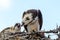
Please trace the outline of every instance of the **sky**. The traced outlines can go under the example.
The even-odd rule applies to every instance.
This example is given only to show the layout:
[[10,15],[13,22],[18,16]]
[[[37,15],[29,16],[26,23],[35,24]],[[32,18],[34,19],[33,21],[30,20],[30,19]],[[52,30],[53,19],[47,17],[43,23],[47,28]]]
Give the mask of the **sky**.
[[[22,16],[24,11],[31,9],[38,9],[36,10],[40,9],[42,13],[43,17],[43,23],[42,30],[47,30],[45,31],[50,30],[57,28],[56,27],[56,25],[60,25],[60,0],[0,0],[0,30],[1,32],[4,28],[12,26],[16,23],[18,22],[21,23],[22,21]],[[52,36],[51,36],[51,38],[56,38]],[[22,27],[22,29],[23,29],[23,28]]]

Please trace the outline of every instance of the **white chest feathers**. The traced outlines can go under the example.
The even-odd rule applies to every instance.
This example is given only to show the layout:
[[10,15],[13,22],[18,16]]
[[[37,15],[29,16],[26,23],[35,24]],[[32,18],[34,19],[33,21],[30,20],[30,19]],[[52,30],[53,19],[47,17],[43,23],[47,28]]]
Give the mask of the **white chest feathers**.
[[28,25],[27,28],[29,33],[30,33],[34,30],[35,31],[39,31],[39,24],[37,19],[36,22],[33,24]]

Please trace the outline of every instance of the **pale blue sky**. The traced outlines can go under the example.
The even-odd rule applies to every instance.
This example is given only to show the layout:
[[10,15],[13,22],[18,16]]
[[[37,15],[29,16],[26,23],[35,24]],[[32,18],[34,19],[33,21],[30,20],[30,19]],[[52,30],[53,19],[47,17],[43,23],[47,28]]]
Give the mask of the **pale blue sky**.
[[[60,0],[0,0],[0,31],[7,27],[14,25],[16,22],[20,22],[21,24],[22,18],[22,13],[27,10],[30,9],[40,9],[42,13],[43,17],[43,25],[42,30],[45,30],[43,29],[48,30],[56,28],[56,24],[60,25]],[[54,37],[53,36],[53,38],[54,38]]]

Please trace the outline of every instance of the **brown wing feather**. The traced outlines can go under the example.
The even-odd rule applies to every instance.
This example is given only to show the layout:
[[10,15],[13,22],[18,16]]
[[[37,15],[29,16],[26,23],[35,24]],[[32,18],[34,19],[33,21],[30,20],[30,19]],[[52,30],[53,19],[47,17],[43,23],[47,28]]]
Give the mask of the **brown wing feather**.
[[40,10],[38,10],[38,16],[39,20],[37,21],[39,21],[40,29],[41,30],[43,22],[42,15]]

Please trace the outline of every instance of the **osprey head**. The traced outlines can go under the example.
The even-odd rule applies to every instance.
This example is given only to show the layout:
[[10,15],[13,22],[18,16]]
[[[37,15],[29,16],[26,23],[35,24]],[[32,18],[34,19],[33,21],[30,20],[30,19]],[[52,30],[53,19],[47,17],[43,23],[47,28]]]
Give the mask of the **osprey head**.
[[23,13],[23,18],[22,16],[23,21],[22,21],[24,25],[30,24],[35,22],[36,19],[37,21],[37,10],[33,9],[29,10],[28,10]]
[[21,27],[20,23],[16,23],[14,26],[14,27],[16,30],[20,30],[21,28]]

